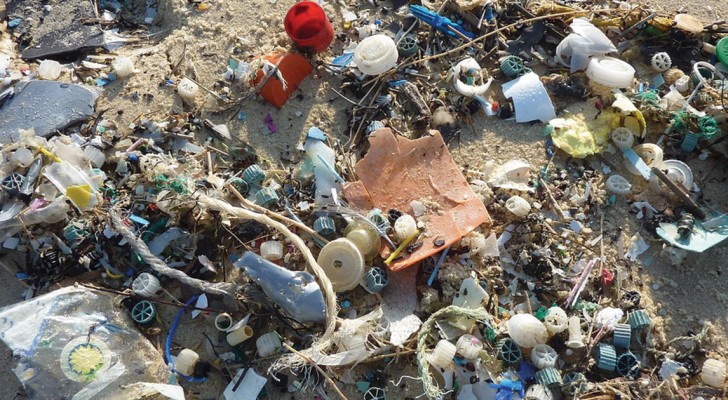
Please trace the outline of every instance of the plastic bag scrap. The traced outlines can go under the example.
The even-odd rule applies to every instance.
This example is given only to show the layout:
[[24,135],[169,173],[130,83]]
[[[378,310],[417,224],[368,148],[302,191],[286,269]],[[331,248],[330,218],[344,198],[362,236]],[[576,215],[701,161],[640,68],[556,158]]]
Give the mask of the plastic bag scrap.
[[393,209],[408,213],[412,211],[412,200],[425,200],[431,205],[423,216],[417,219],[425,224],[423,246],[399,260],[395,260],[388,266],[395,271],[407,267],[443,250],[457,241],[481,224],[491,221],[482,201],[474,192],[451,157],[440,133],[432,130],[430,135],[413,140],[395,136],[390,129],[379,129],[370,135],[371,150],[355,165],[356,176],[361,180],[344,185],[345,196],[353,207],[364,210],[376,207],[386,210]]
[[[115,307],[112,296],[74,287],[67,287],[30,300],[0,309],[0,337],[19,361],[14,371],[26,390],[29,399],[54,399],[65,398],[77,400],[98,399],[139,399],[151,392],[139,382],[145,382],[156,385],[168,382],[169,373],[161,356],[148,340],[139,333],[123,309]],[[176,394],[167,398],[184,399],[176,385],[157,386],[157,392]]]
[[516,120],[519,123],[539,120],[545,123],[552,119],[556,116],[554,107],[546,90],[538,75],[531,72],[502,85],[503,94],[507,98],[512,98],[515,110]]

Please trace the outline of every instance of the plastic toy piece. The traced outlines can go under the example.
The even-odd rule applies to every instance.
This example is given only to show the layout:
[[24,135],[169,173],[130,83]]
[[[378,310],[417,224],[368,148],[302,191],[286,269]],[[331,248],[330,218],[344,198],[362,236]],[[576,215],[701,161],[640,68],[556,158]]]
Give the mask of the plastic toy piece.
[[566,343],[567,346],[572,349],[578,349],[584,347],[583,336],[581,330],[580,324],[580,320],[578,316],[573,316],[569,318],[569,323],[568,327],[569,335],[568,341]]
[[466,31],[462,26],[453,22],[449,19],[441,16],[434,12],[422,6],[416,5],[410,5],[409,8],[410,12],[416,17],[434,28],[453,38],[461,38],[463,35],[469,39],[472,39],[476,36],[471,32]]
[[726,363],[716,359],[708,358],[704,363],[702,368],[701,377],[703,383],[712,387],[719,388],[723,387],[726,379]]
[[[303,80],[312,70],[312,66],[303,56],[293,53],[275,53],[263,57],[253,62],[263,63],[264,67],[253,77],[253,85],[263,85],[259,92],[264,99],[279,109],[284,105]],[[266,78],[267,74],[272,74],[271,78]],[[277,64],[277,72],[275,67]],[[267,79],[265,83],[263,81]]]
[[563,376],[563,385],[561,389],[565,396],[574,397],[578,394],[585,393],[588,389],[588,382],[584,374],[577,372],[570,372]]
[[314,221],[313,227],[316,232],[321,235],[327,237],[332,235],[336,232],[335,227],[334,220],[327,216],[321,216]]
[[364,260],[362,255],[358,248],[349,240],[345,238],[340,238],[326,244],[322,249],[318,257],[317,261],[331,281],[334,291],[338,292],[342,292],[350,290],[357,286],[364,279]]
[[522,197],[516,195],[512,196],[507,200],[505,205],[506,209],[516,216],[520,218],[527,216],[531,209],[530,203]]
[[550,387],[562,384],[562,379],[559,371],[553,367],[549,367],[541,370],[537,372],[535,378],[538,383],[545,386]]
[[522,353],[520,348],[516,342],[509,338],[505,338],[498,341],[497,346],[498,358],[509,364],[514,364],[518,362],[522,357]]
[[448,367],[453,360],[456,353],[456,346],[448,341],[443,339],[439,341],[429,357],[429,361],[434,367],[439,368],[444,368]]
[[600,84],[613,88],[626,88],[630,86],[634,78],[635,70],[631,65],[617,58],[602,56],[604,57],[596,57],[592,58],[586,71],[587,77]]
[[159,281],[156,276],[149,273],[144,272],[132,281],[132,289],[134,293],[141,296],[150,297],[154,296],[161,290],[161,286]]
[[517,314],[512,316],[507,322],[508,335],[521,347],[532,348],[539,344],[545,344],[548,339],[548,333],[544,324],[531,314]]
[[551,367],[555,366],[558,356],[555,350],[551,347],[545,344],[539,344],[534,347],[531,351],[531,361],[537,368],[542,369]]
[[284,252],[284,247],[282,242],[273,240],[261,243],[260,249],[260,253],[263,258],[273,261],[279,260],[283,258]]
[[156,314],[156,309],[153,303],[146,300],[142,300],[133,306],[131,311],[132,319],[136,322],[143,325],[147,324],[153,321]]
[[[344,184],[345,195],[352,207],[359,209],[372,209],[375,205],[385,210],[394,209],[407,210],[412,200],[427,198],[442,206],[437,212],[428,211],[424,214],[428,219],[425,229],[428,239],[422,241],[422,246],[411,253],[390,263],[389,268],[395,271],[405,268],[435,254],[452,245],[478,226],[490,220],[484,204],[475,194],[452,159],[440,133],[434,131],[415,140],[395,136],[390,129],[379,129],[369,135],[370,151],[355,165],[355,172],[360,181]],[[382,258],[388,258],[391,250],[383,247]]]
[[397,65],[398,55],[397,47],[393,39],[383,34],[378,34],[363,39],[356,47],[354,51],[353,60],[360,71],[367,75],[378,75],[390,70]]
[[481,341],[476,337],[472,335],[466,334],[463,335],[457,340],[456,345],[457,353],[470,360],[473,360],[479,357],[480,352],[483,350],[483,345]]
[[628,324],[616,324],[614,328],[613,339],[613,343],[615,347],[622,348],[629,348],[631,341],[631,326]]
[[569,319],[566,313],[562,308],[558,307],[550,307],[548,313],[545,317],[543,322],[546,327],[547,331],[552,335],[560,333],[568,329],[568,323]]
[[293,42],[303,48],[312,48],[317,52],[322,52],[326,50],[334,39],[334,32],[333,27],[322,7],[315,2],[309,1],[303,1],[293,5],[287,13],[284,19],[284,24],[286,32]]
[[618,127],[611,132],[611,138],[617,148],[624,149],[631,148],[634,142],[634,135],[629,128],[622,127]]
[[546,386],[538,384],[534,384],[528,388],[525,394],[524,400],[553,400],[554,396],[550,389]]
[[252,164],[246,168],[243,172],[242,178],[248,185],[252,187],[261,185],[265,179],[266,174],[260,165],[256,164]]
[[368,292],[373,293],[378,293],[382,291],[386,287],[388,283],[388,279],[386,271],[381,268],[377,267],[372,267],[365,273],[364,282],[364,287]]
[[629,314],[628,318],[628,322],[632,329],[642,330],[651,326],[651,321],[649,317],[646,312],[647,311],[641,310],[636,310]]
[[631,189],[631,184],[625,178],[620,175],[613,174],[606,180],[606,185],[609,192],[620,195],[626,195],[630,193]]
[[617,360],[616,369],[621,376],[634,378],[638,375],[639,371],[639,366],[640,364],[635,355],[630,352],[627,352],[620,355]]
[[614,346],[604,343],[599,343],[596,352],[597,367],[600,369],[611,372],[614,371],[617,363],[617,359],[616,352]]

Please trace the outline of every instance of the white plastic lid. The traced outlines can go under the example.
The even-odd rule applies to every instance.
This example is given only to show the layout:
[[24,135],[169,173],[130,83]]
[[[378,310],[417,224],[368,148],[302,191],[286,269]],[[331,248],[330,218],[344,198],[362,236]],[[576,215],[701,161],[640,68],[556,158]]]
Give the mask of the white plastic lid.
[[187,78],[183,78],[177,85],[177,91],[180,97],[185,101],[190,102],[194,101],[197,94],[199,88],[197,84],[191,80]]
[[334,291],[341,292],[353,289],[363,280],[365,272],[364,267],[364,259],[358,248],[349,239],[341,238],[330,242],[324,246],[319,255],[317,261],[331,281]]
[[132,289],[134,293],[138,295],[147,297],[151,297],[157,294],[161,289],[160,282],[154,275],[144,272],[132,281]]
[[194,372],[194,368],[199,360],[199,355],[192,350],[185,348],[179,354],[175,359],[174,368],[177,372],[183,375],[187,376],[191,376]]
[[709,358],[704,362],[701,374],[701,378],[703,382],[707,385],[718,388],[722,387],[726,379],[726,363],[716,359]]
[[631,65],[621,60],[611,57],[601,56],[592,58],[587,68],[586,73],[588,77],[597,83],[614,88],[626,88],[630,86],[634,78],[635,70]]
[[383,34],[378,34],[363,39],[357,46],[354,52],[353,59],[358,69],[363,73],[367,75],[378,75],[396,67],[398,56],[398,51],[395,43],[393,39]]

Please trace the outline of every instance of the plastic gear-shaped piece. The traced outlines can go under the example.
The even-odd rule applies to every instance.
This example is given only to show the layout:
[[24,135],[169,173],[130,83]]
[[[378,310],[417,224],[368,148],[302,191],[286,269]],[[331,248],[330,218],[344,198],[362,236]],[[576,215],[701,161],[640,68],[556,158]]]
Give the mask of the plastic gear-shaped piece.
[[551,347],[545,344],[537,344],[531,351],[531,361],[537,368],[542,369],[556,366],[555,365],[558,357],[558,355],[555,350]]
[[522,356],[521,348],[516,344],[516,342],[509,338],[501,339],[497,344],[498,348],[497,347],[498,356],[500,359],[510,364],[514,364],[520,360]]
[[615,174],[609,177],[606,182],[607,189],[611,192],[616,194],[623,195],[629,194],[631,189],[631,185],[625,178],[620,175]]
[[651,60],[651,64],[654,69],[659,72],[663,72],[668,70],[672,66],[672,62],[670,56],[665,52],[659,52],[654,54]]
[[623,127],[618,127],[612,131],[611,136],[612,141],[614,142],[615,146],[622,150],[631,148],[634,142],[634,135],[630,129]]

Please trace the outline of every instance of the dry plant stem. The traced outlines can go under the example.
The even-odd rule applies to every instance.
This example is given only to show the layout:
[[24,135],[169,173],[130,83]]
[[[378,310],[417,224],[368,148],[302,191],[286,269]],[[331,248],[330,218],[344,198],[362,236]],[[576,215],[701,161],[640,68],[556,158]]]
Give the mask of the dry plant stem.
[[344,400],[348,400],[346,396],[344,395],[330,376],[309,357],[294,349],[286,343],[282,343],[282,346],[286,349],[292,352],[303,359],[319,371],[334,389],[337,393],[340,398]]
[[538,180],[542,187],[543,187],[552,206],[557,212],[562,220],[568,220],[567,216],[566,216],[556,200],[553,195],[553,194],[544,179],[538,174]]
[[229,182],[226,186],[238,199],[245,206],[255,211],[279,220],[303,230],[324,243],[328,243],[329,241],[317,233],[311,228],[299,222],[269,210],[251,202],[243,197]]

